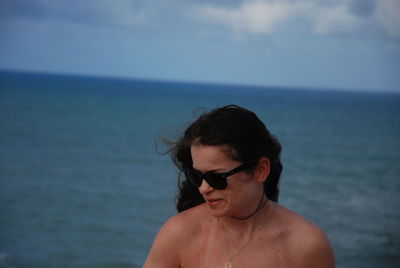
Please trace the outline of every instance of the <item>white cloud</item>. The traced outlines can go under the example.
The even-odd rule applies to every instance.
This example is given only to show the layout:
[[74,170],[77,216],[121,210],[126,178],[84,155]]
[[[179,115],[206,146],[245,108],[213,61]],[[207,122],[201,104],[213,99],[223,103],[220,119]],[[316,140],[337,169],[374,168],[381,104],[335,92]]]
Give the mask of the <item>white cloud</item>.
[[156,8],[140,1],[122,0],[115,1],[111,0],[96,0],[96,2],[78,1],[74,1],[72,5],[64,1],[65,6],[63,12],[66,16],[66,18],[73,21],[75,16],[80,22],[87,22],[93,24],[127,27],[127,28],[149,24],[155,16]]
[[[198,7],[198,13],[201,19],[209,23],[218,24],[229,28],[236,32],[242,33],[261,34],[269,34],[284,29],[286,25],[301,24],[301,28],[320,35],[348,33],[354,33],[362,29],[366,29],[371,24],[378,24],[378,28],[383,28],[387,34],[394,36],[400,35],[400,0],[373,0],[364,2],[355,0],[340,0],[332,1],[310,0],[245,0],[235,7],[228,7],[212,5],[206,5]],[[368,9],[373,9],[374,12],[364,12]]]
[[400,38],[400,0],[377,0],[377,6],[375,10],[375,18],[381,28],[390,36]]
[[[171,28],[171,24],[190,28],[196,17],[213,25],[220,25],[238,33],[263,34],[269,34],[280,31],[306,31],[319,35],[340,34],[352,34],[360,31],[364,33],[378,30],[391,37],[400,38],[400,0],[218,0],[190,1],[172,0],[168,1],[156,0],[99,0],[93,1],[71,0],[0,0],[0,20],[11,18],[23,19],[46,22],[54,20],[61,20],[76,24],[87,24],[104,27],[146,28],[150,27]],[[196,11],[197,16],[193,17],[192,9]]]
[[34,0],[30,1],[18,0],[0,0],[4,2],[0,6],[0,18],[17,18],[45,21],[52,19],[80,24],[88,24],[102,26],[108,26],[131,27],[151,24],[154,19],[160,11],[161,5],[156,1],[147,1],[141,0],[137,1],[127,0],[120,0],[116,1],[110,0],[83,1],[77,0],[60,0],[56,1],[46,0]]
[[346,2],[339,3],[333,6],[322,6],[317,4],[317,2],[313,2],[310,6],[302,15],[310,20],[312,27],[313,32],[317,34],[345,33],[354,32],[361,27],[365,19],[350,12],[348,6]]
[[118,2],[110,0],[100,0],[102,1],[97,1],[97,5],[100,15],[104,15],[104,17],[109,23],[129,27],[144,24],[149,22],[154,15],[152,10],[148,7],[144,6],[135,6],[134,1],[126,0],[118,0]]
[[296,10],[294,6],[284,1],[280,2],[272,2],[253,1],[249,2],[245,2],[237,8],[227,8],[211,6],[206,6],[199,11],[204,15],[204,18],[220,24],[229,26],[234,30],[240,32],[247,32],[256,34],[265,33],[271,33],[284,22],[289,19],[290,15]]

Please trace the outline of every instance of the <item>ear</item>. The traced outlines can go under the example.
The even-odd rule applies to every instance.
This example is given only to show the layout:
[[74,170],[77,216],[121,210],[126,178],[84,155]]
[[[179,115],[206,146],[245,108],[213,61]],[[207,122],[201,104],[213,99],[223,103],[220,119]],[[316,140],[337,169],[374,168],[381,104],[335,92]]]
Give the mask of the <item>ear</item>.
[[269,159],[265,157],[261,157],[258,162],[257,166],[255,170],[255,175],[257,182],[261,183],[265,182],[270,172],[270,163]]

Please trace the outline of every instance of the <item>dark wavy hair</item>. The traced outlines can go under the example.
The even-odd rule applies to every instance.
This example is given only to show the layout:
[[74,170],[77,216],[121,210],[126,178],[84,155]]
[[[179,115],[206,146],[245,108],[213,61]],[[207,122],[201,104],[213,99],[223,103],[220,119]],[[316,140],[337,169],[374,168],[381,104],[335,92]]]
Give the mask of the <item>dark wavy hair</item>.
[[[229,153],[232,159],[243,163],[251,161],[258,160],[262,157],[268,158],[270,162],[270,173],[264,183],[264,194],[271,200],[277,202],[279,195],[279,181],[282,169],[282,165],[280,160],[281,146],[277,139],[271,134],[256,114],[244,108],[234,105],[230,105],[218,108],[206,113],[202,114],[198,119],[191,123],[182,136],[177,142],[173,144],[169,151],[171,158],[180,171],[191,168],[193,163],[190,150],[191,146],[194,142],[210,146],[227,145],[231,149]],[[185,178],[182,180],[182,172],[179,173],[179,192],[177,196],[177,210],[180,212],[203,203],[204,199],[199,192],[197,187],[192,184]]]

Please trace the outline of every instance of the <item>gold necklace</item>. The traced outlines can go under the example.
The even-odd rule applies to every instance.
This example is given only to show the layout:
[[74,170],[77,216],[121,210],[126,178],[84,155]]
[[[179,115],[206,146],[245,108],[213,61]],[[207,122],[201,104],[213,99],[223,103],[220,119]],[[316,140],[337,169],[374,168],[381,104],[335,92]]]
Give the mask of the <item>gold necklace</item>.
[[[264,225],[265,221],[261,224],[260,225],[258,228],[250,237],[244,244],[235,254],[231,255],[231,254],[228,243],[224,224],[221,218],[220,217],[220,222],[221,222],[225,240],[229,261],[225,264],[224,268],[234,268],[233,265],[233,259],[247,246],[255,235],[261,230],[263,225]],[[267,198],[266,200],[263,205],[262,205],[260,210],[267,204],[268,200]]]

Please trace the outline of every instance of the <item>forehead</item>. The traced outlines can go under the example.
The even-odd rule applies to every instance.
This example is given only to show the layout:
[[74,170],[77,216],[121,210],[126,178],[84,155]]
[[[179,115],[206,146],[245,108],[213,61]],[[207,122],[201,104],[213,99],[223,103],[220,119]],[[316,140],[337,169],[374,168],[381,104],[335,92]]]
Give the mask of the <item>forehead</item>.
[[231,148],[226,145],[215,146],[211,146],[199,144],[191,144],[191,154],[193,162],[193,167],[201,171],[220,170],[224,170],[233,167],[239,163],[231,158],[230,155]]

